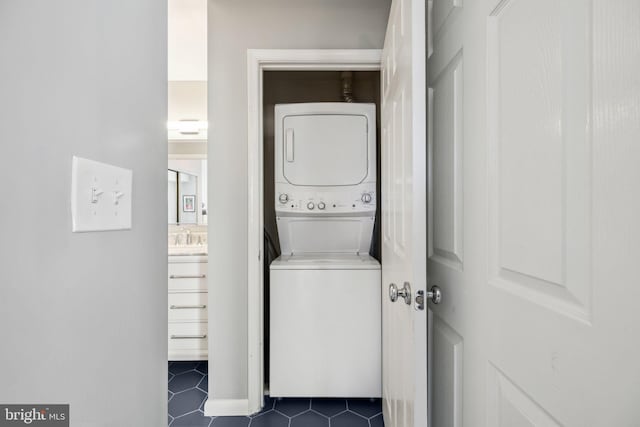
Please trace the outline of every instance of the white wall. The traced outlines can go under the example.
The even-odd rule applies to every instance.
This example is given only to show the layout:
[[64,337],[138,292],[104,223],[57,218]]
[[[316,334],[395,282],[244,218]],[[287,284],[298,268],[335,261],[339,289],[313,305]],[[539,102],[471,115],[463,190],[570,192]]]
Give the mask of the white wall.
[[[0,235],[0,403],[69,403],[73,426],[158,426],[166,424],[167,393],[166,286],[167,250],[166,240],[167,154],[165,119],[167,108],[166,3],[153,0],[40,0],[3,0],[0,4],[0,164],[2,231]],[[70,185],[72,154],[133,169],[133,230],[127,231],[71,234]]]
[[208,64],[210,137],[209,142],[209,262],[210,292],[209,399],[247,399],[247,394],[247,171],[247,121],[246,52],[247,48],[382,48],[390,0],[209,0]]

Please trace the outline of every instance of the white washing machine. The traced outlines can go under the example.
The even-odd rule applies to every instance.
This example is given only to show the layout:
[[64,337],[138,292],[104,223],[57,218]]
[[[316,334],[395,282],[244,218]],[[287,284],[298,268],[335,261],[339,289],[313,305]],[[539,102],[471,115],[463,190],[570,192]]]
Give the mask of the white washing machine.
[[282,255],[270,265],[270,395],[276,397],[381,397],[381,308],[380,263],[369,255],[376,213],[376,162],[375,105],[343,103],[278,104],[275,109],[275,202],[276,218]]

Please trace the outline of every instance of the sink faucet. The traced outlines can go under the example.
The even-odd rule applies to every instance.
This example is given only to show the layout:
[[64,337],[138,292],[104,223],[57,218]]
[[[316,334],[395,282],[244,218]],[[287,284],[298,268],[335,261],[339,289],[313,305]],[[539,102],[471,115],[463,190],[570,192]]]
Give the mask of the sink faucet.
[[188,228],[186,231],[186,244],[191,246],[192,242],[191,232]]
[[182,236],[178,233],[176,233],[175,238],[175,243],[174,243],[176,246],[180,244],[180,236]]

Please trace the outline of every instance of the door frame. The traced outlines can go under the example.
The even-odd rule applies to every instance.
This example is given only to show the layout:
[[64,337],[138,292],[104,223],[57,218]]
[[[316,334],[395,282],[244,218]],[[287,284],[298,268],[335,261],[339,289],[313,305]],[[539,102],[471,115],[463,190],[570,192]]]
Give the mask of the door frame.
[[263,336],[263,252],[263,217],[264,211],[263,188],[263,71],[293,71],[319,71],[323,70],[340,71],[344,70],[359,71],[379,71],[381,67],[381,50],[377,49],[247,49],[248,134],[247,160],[248,170],[248,251],[247,255],[248,269],[247,323],[248,327],[247,359],[248,399],[248,414],[258,412],[263,406],[264,383]]

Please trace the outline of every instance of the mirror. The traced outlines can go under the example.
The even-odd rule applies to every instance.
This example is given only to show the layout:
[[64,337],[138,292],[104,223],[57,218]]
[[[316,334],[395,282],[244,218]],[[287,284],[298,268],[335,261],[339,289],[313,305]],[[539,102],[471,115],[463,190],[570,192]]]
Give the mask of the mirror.
[[203,199],[201,190],[198,184],[198,175],[178,170],[168,169],[168,224],[202,224],[206,223],[206,203]]

